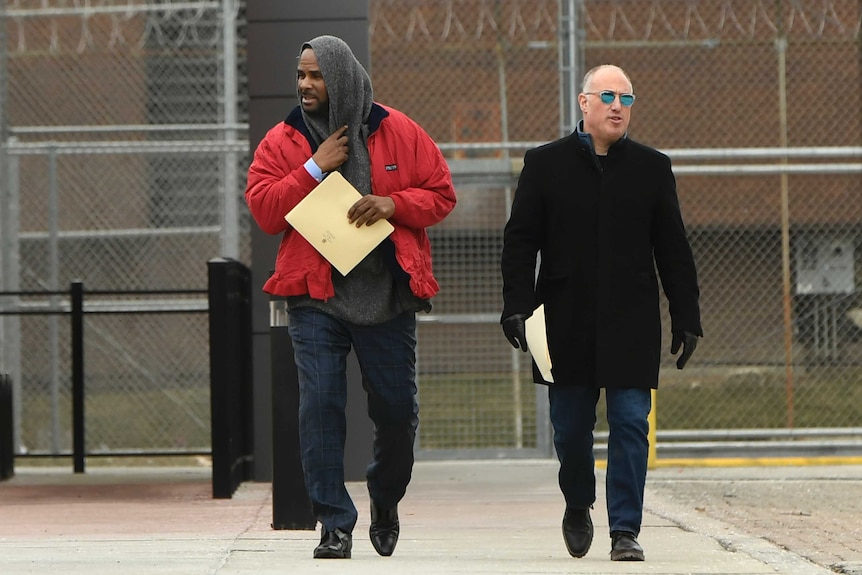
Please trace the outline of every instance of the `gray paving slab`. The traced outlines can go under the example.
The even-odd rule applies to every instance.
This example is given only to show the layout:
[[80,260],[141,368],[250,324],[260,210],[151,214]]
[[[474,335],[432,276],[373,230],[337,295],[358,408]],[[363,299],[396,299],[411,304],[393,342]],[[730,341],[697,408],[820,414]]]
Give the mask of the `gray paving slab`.
[[231,500],[212,500],[208,469],[93,469],[80,476],[65,470],[18,469],[15,477],[0,484],[0,575],[180,574],[184,575],[309,574],[418,574],[450,575],[582,573],[592,575],[632,574],[681,575],[757,575],[762,574],[823,575],[831,573],[761,539],[746,536],[719,522],[702,518],[656,496],[650,496],[640,539],[648,559],[642,563],[614,563],[609,560],[610,543],[603,497],[599,498],[593,516],[597,535],[590,551],[582,560],[567,555],[559,529],[564,504],[556,484],[556,462],[549,460],[418,462],[407,496],[400,506],[402,535],[393,557],[378,557],[368,540],[368,496],[362,483],[348,485],[361,513],[354,535],[352,560],[313,560],[311,555],[320,535],[315,531],[272,530],[271,486],[264,483],[244,483]]

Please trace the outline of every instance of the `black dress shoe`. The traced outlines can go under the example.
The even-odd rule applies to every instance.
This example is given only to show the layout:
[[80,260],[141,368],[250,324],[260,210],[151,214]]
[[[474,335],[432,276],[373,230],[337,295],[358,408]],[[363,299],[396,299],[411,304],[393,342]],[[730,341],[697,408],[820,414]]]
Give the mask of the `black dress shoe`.
[[331,531],[323,530],[320,543],[315,549],[313,555],[315,559],[347,559],[351,557],[352,541],[352,535],[338,528]]
[[581,509],[567,508],[563,518],[562,527],[563,535],[567,550],[572,557],[579,558],[584,557],[587,553],[591,545],[594,533],[593,526],[590,515],[589,508]]
[[617,531],[611,534],[612,540],[612,549],[610,555],[611,561],[645,561],[644,552],[633,533]]
[[390,508],[385,508],[376,504],[372,499],[371,504],[371,520],[369,530],[370,539],[373,546],[379,555],[384,556],[391,556],[397,543],[400,531],[400,527],[397,509],[397,505]]

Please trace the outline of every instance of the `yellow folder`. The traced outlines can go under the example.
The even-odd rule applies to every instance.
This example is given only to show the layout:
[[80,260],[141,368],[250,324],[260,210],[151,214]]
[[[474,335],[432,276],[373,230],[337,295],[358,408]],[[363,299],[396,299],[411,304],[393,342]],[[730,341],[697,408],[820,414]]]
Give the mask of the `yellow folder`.
[[525,334],[527,341],[527,346],[543,378],[546,382],[553,383],[554,381],[551,371],[552,367],[552,363],[549,351],[547,339],[546,324],[544,305],[540,305],[525,322]]
[[350,207],[363,196],[338,172],[332,172],[285,216],[286,221],[297,231],[343,275],[347,274],[395,229],[387,220],[379,220],[372,225],[357,227],[349,222],[347,214]]

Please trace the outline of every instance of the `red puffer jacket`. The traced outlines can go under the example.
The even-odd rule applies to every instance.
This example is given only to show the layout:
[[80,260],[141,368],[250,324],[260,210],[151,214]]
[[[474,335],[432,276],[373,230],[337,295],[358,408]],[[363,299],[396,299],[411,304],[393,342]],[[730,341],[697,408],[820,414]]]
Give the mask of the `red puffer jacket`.
[[[454,208],[456,201],[450,171],[438,147],[423,129],[403,113],[375,103],[370,114],[368,145],[371,167],[372,192],[376,195],[392,197],[396,211],[389,221],[395,228],[390,238],[394,245],[397,262],[409,276],[409,284],[416,297],[429,299],[438,292],[439,286],[432,273],[430,242],[425,229],[444,219]],[[313,152],[310,135],[297,106],[284,122],[269,130],[256,149],[249,171],[245,199],[256,222],[264,232],[274,235],[283,233],[276,260],[275,272],[264,285],[264,292],[278,296],[309,295],[316,299],[326,300],[334,295],[330,264],[297,232],[285,221],[284,216],[316,186],[317,182],[303,166]]]

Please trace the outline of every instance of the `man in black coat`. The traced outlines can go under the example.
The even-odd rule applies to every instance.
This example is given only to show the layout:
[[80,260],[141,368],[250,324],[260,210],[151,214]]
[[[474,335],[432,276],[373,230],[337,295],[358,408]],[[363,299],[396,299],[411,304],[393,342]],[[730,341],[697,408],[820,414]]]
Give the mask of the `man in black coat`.
[[[565,544],[572,557],[583,557],[590,548],[594,532],[589,511],[596,499],[593,436],[600,389],[605,389],[609,430],[606,494],[611,541],[611,560],[644,560],[644,552],[637,540],[640,531],[648,454],[648,414],[651,408],[651,390],[658,387],[661,341],[659,280],[669,303],[672,336],[671,353],[680,352],[676,366],[682,370],[702,335],[696,267],[681,215],[670,158],[627,137],[635,97],[629,77],[621,68],[605,64],[587,72],[578,101],[584,117],[573,134],[527,152],[505,231],[501,264],[504,306],[501,321],[504,333],[513,346],[528,351],[524,321],[543,303],[553,383],[545,381],[534,363],[534,381],[549,384],[550,417],[554,430],[554,444],[560,464],[559,482],[566,504],[562,526]],[[541,265],[535,274],[538,255]]]

